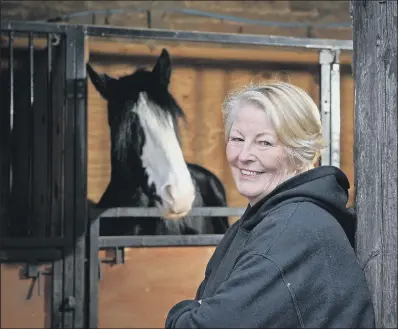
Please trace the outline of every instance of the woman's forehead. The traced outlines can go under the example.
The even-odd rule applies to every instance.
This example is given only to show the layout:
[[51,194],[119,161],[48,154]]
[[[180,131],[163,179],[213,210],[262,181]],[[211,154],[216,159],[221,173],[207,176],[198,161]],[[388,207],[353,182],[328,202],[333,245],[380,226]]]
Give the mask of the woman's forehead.
[[249,105],[237,110],[232,126],[232,130],[238,130],[242,131],[251,132],[255,134],[271,134],[275,135],[275,130],[271,121],[265,112],[265,111],[254,106]]

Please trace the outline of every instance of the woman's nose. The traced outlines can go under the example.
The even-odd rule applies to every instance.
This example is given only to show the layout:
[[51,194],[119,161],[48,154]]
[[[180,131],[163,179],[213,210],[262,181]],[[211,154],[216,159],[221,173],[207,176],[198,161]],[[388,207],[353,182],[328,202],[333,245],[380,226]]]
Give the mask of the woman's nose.
[[238,160],[242,162],[253,161],[255,158],[254,154],[253,156],[251,145],[245,143],[242,148],[238,156]]

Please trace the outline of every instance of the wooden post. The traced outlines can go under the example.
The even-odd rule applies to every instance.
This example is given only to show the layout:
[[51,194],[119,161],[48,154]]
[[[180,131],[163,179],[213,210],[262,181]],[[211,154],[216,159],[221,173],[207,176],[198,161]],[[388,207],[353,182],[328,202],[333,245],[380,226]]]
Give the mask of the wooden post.
[[357,242],[357,254],[366,274],[373,298],[376,320],[376,328],[397,328],[397,4],[396,0],[380,1],[363,1],[351,0],[350,7],[353,20],[353,41],[354,45],[353,62],[353,69],[355,81],[355,155],[356,193],[356,208],[358,215]]

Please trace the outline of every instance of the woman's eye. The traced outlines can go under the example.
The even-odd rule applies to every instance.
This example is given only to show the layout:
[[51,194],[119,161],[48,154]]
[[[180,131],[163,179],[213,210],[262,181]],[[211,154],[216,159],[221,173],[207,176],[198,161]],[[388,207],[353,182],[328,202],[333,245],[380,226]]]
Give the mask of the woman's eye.
[[239,137],[231,137],[231,141],[238,142],[244,141],[243,140],[243,139]]
[[269,142],[265,141],[261,141],[258,143],[262,146],[271,146],[271,144]]

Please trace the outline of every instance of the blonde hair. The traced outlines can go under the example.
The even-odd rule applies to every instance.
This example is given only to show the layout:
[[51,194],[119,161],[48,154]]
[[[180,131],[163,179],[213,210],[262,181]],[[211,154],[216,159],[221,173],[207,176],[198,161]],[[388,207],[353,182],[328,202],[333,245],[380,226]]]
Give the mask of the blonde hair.
[[251,104],[263,110],[273,125],[279,140],[286,150],[292,162],[296,167],[298,171],[303,171],[313,167],[314,163],[318,160],[325,145],[322,136],[322,127],[319,110],[312,98],[302,89],[289,83],[277,81],[259,85],[249,85],[239,91],[231,93],[225,100],[223,106],[223,116],[226,142],[228,141],[230,132],[237,110],[249,104]]

